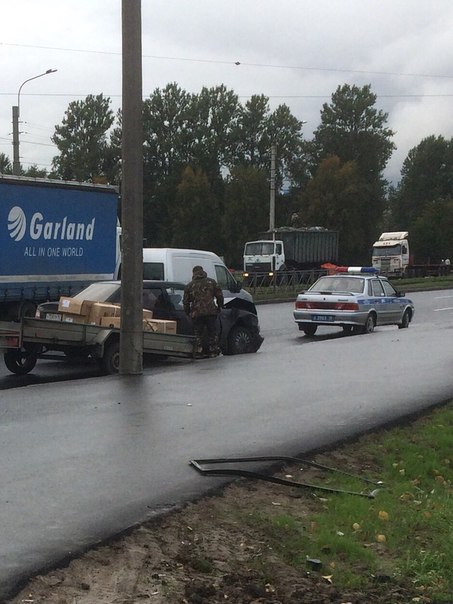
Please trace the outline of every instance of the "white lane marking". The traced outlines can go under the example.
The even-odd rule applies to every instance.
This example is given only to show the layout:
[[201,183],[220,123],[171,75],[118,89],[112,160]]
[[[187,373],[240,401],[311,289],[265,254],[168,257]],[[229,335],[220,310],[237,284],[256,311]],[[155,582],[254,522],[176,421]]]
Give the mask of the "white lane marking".
[[447,307],[443,308],[434,309],[433,308],[434,312],[444,311],[453,310],[453,307]]
[[442,296],[435,296],[435,299],[437,299],[452,298],[453,296],[453,295],[444,295]]

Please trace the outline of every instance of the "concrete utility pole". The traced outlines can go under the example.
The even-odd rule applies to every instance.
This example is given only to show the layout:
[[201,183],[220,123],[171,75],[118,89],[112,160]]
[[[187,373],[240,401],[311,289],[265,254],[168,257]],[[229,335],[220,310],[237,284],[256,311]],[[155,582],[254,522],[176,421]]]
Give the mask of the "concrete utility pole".
[[19,127],[20,105],[20,94],[23,86],[30,81],[55,72],[58,71],[55,69],[49,69],[45,72],[29,78],[23,82],[19,88],[17,98],[17,105],[12,107],[13,142],[13,175],[20,176],[20,165],[19,142]]
[[271,148],[271,159],[270,182],[270,203],[269,226],[269,231],[275,231],[275,187],[276,165],[276,147],[274,144]]
[[142,57],[141,34],[141,0],[122,0],[122,179],[121,203],[122,209],[122,278],[120,352],[120,374],[143,374],[143,329],[142,312],[143,308],[142,295],[143,271],[143,150],[142,105]]

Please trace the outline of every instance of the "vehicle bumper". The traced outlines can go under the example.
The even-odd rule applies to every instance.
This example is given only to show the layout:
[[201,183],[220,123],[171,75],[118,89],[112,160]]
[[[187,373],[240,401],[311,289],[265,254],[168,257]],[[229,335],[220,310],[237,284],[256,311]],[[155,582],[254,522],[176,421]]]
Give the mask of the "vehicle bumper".
[[324,310],[317,312],[316,310],[310,309],[309,311],[303,310],[294,310],[293,314],[295,322],[315,325],[338,326],[348,325],[355,326],[364,326],[366,322],[368,314],[367,312],[345,312],[335,311],[329,312]]

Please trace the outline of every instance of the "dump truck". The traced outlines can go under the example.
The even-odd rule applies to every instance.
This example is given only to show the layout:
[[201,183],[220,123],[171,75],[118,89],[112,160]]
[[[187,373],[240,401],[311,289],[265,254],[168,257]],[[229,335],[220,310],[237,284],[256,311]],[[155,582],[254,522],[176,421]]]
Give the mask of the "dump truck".
[[321,227],[303,228],[281,227],[274,230],[262,233],[259,240],[245,242],[243,261],[244,276],[251,278],[254,274],[270,273],[277,274],[292,270],[308,270],[321,268],[322,264],[329,263],[336,264],[338,260],[339,248],[339,232],[325,229]]

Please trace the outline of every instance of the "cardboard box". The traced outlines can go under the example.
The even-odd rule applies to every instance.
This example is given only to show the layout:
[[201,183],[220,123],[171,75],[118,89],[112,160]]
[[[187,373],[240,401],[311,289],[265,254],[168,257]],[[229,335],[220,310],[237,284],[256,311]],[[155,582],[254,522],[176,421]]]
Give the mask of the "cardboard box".
[[[100,325],[102,326],[114,328],[120,328],[121,322],[121,316],[103,316],[100,320]],[[152,319],[152,312],[144,309],[143,312],[143,329],[149,329],[146,324],[147,320]]]
[[89,323],[91,324],[100,325],[102,317],[119,317],[121,309],[119,305],[104,303],[95,302],[91,307],[89,315]]
[[74,298],[68,297],[60,297],[58,309],[59,312],[72,314],[73,315],[81,315],[88,316],[92,307],[95,302],[88,300],[79,300]]
[[121,317],[119,316],[115,317],[107,316],[103,316],[100,321],[100,325],[105,327],[114,328],[120,328]]
[[143,324],[145,330],[159,333],[176,334],[177,332],[177,321],[168,320],[148,319],[144,319]]

